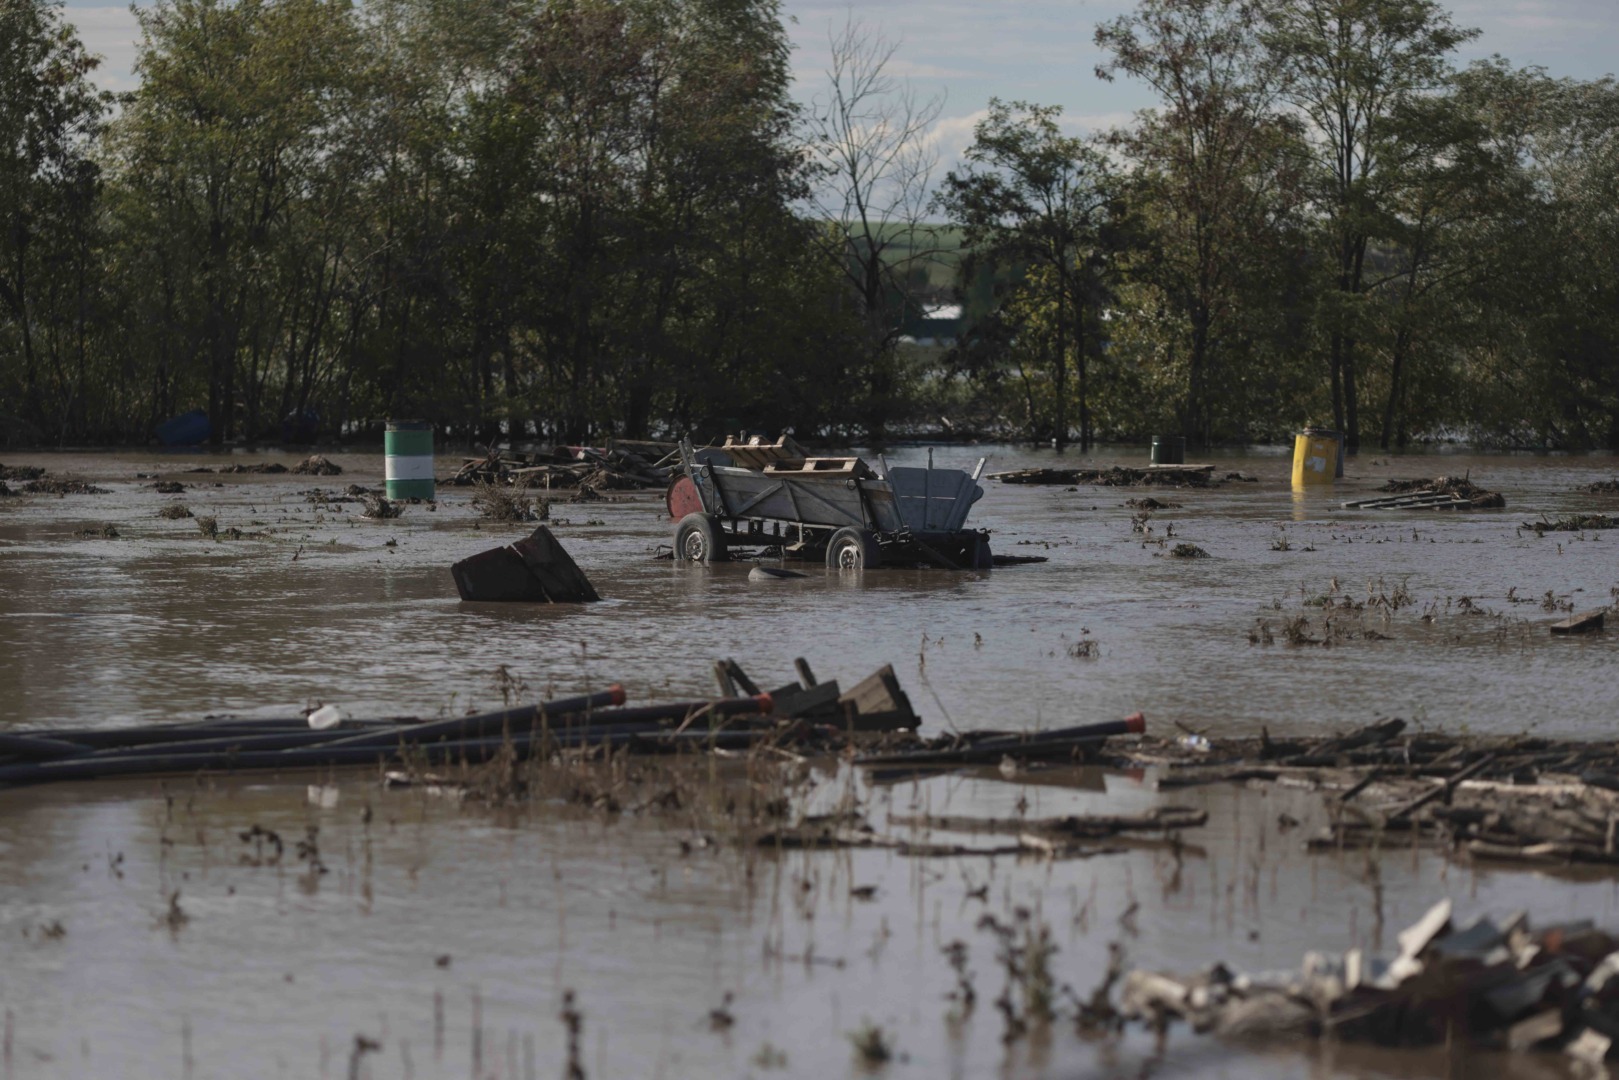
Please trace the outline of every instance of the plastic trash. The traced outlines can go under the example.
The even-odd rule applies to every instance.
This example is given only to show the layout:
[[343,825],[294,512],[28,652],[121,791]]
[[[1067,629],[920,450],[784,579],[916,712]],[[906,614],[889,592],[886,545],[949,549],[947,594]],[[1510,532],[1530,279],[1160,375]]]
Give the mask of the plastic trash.
[[317,730],[324,730],[336,727],[349,717],[343,710],[334,705],[324,705],[308,714],[307,720],[311,728]]

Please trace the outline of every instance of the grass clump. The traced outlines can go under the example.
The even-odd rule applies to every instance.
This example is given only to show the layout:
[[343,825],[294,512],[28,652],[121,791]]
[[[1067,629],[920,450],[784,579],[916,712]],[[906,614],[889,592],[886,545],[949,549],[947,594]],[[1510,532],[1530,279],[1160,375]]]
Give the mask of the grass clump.
[[549,516],[549,501],[543,497],[536,499],[521,488],[481,481],[476,484],[471,501],[472,506],[479,510],[484,519],[497,522],[527,522],[548,520]]

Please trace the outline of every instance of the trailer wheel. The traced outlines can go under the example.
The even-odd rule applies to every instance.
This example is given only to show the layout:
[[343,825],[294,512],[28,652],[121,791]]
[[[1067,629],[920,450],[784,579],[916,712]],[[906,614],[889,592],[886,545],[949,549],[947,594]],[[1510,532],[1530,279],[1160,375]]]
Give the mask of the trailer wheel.
[[826,548],[826,564],[830,569],[847,570],[856,570],[879,567],[882,562],[882,554],[875,535],[871,531],[854,527],[844,527],[835,532]]
[[728,557],[726,538],[717,518],[699,512],[688,514],[679,521],[674,538],[674,554],[677,561],[701,563],[711,563],[727,561]]

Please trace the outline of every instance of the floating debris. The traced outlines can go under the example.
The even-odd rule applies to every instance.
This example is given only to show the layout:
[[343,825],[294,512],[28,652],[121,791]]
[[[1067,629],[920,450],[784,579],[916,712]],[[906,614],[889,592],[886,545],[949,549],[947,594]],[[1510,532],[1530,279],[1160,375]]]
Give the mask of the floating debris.
[[1446,898],[1398,936],[1400,953],[1389,961],[1354,948],[1340,955],[1309,952],[1296,972],[1239,973],[1222,964],[1189,979],[1136,970],[1125,978],[1120,1013],[1160,1028],[1170,1019],[1186,1020],[1196,1032],[1260,1038],[1305,1035],[1394,1046],[1430,1045],[1464,1039],[1483,1049],[1558,1051],[1597,1066],[1610,1056],[1619,1029],[1619,939],[1584,919],[1532,929],[1528,915],[1518,913],[1499,923],[1483,916],[1464,922],[1455,921],[1451,901]]
[[1560,516],[1554,519],[1543,518],[1539,521],[1522,523],[1522,528],[1534,531],[1537,535],[1543,535],[1548,532],[1569,532],[1592,531],[1619,528],[1619,518],[1598,514],[1572,514]]
[[334,476],[342,474],[342,468],[321,455],[317,454],[310,456],[291,468],[290,472],[303,475]]
[[600,597],[582,571],[543,524],[528,537],[514,544],[487,551],[453,564],[451,572],[462,600],[469,601],[576,603],[598,601]]
[[0,465],[0,480],[21,481],[37,480],[45,475],[46,471],[43,467],[29,466],[8,466]]
[[97,527],[78,530],[74,533],[75,537],[82,539],[119,539],[120,535],[116,527],[109,523]]
[[492,449],[483,458],[467,459],[448,482],[453,485],[466,486],[477,484],[512,485],[555,489],[590,488],[594,491],[664,488],[672,478],[674,444],[628,442],[620,440],[604,448],[564,447],[527,454]]
[[363,516],[375,519],[391,519],[400,517],[403,512],[403,506],[390,500],[380,493],[372,492],[365,496],[365,507],[363,511]]
[[1570,616],[1564,620],[1552,624],[1549,628],[1551,634],[1558,635],[1585,634],[1600,631],[1604,628],[1606,609],[1598,609]]
[[21,492],[31,494],[53,494],[59,496],[74,494],[108,494],[107,489],[99,488],[82,481],[66,479],[34,479],[23,484]]
[[762,566],[754,566],[749,573],[749,582],[762,583],[777,582],[787,580],[807,578],[808,575],[802,572],[782,568]]
[[1598,481],[1582,486],[1579,490],[1586,493],[1603,494],[1619,494],[1619,478]]
[[1501,494],[1488,491],[1474,484],[1465,476],[1460,478],[1442,476],[1429,480],[1390,480],[1380,487],[1379,491],[1390,493],[1392,497],[1351,501],[1340,504],[1347,509],[1497,509],[1506,507],[1505,499]]
[[1163,465],[1138,468],[1116,466],[1100,470],[1037,468],[989,474],[989,478],[1012,484],[1055,485],[1087,484],[1117,487],[1161,486],[1170,487],[1205,487],[1221,482],[1213,478],[1214,465]]
[[549,516],[550,502],[543,497],[537,498],[529,494],[522,487],[479,481],[471,500],[472,506],[480,511],[484,519],[497,522],[529,522],[547,520]]
[[[219,467],[217,471],[223,474],[284,474],[290,470],[284,465],[273,462],[249,464],[238,463]],[[210,471],[205,469],[196,471]]]
[[186,489],[185,484],[175,481],[158,481],[152,485],[153,489],[160,494],[176,494],[183,493]]
[[1171,556],[1178,558],[1206,558],[1210,557],[1208,552],[1194,544],[1183,542],[1177,544],[1170,552]]

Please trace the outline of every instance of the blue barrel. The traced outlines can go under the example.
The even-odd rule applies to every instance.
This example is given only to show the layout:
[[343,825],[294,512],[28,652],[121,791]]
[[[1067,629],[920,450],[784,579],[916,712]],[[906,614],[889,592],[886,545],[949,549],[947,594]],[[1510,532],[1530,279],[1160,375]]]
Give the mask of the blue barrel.
[[387,498],[435,500],[432,424],[424,421],[388,421],[385,432],[385,472]]

